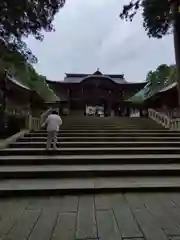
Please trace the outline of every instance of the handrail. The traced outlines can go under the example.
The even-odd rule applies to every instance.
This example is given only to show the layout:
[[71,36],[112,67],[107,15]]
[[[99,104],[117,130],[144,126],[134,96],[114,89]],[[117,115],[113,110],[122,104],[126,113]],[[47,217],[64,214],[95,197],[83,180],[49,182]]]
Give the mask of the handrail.
[[[48,108],[46,111],[41,114],[40,119],[40,123],[42,124],[50,113],[51,113],[54,108]],[[59,115],[59,109],[57,109],[59,108],[55,109],[58,113]]]
[[48,109],[40,115],[40,123],[42,124],[45,120],[45,119],[49,114],[50,112],[51,114],[52,108],[50,108]]
[[36,117],[33,117],[29,112],[26,118],[26,125],[27,129],[32,130],[38,130],[39,129],[41,125],[40,122],[40,118]]
[[[31,116],[33,115],[29,112],[28,112],[26,120],[26,127],[30,130],[35,130],[40,129],[41,126],[49,114],[51,113],[52,109],[53,108],[50,108],[48,109],[39,116],[41,117],[37,117]],[[57,109],[55,110],[58,111],[59,114],[59,109]]]
[[150,118],[165,128],[177,131],[180,131],[180,118],[177,118],[173,119],[168,116],[164,113],[158,112],[156,110],[152,109],[148,109],[148,114]]
[[28,112],[26,119],[26,127],[30,130],[36,130],[40,129],[41,126],[47,116],[52,110],[53,109],[49,109],[47,110],[40,115],[40,117],[36,117],[32,116],[32,113],[30,112]]

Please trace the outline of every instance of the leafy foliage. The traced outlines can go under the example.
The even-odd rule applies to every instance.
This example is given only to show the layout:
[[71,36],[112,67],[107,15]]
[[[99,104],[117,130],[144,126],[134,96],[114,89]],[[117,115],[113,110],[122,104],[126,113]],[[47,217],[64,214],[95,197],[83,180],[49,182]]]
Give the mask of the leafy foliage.
[[131,0],[129,4],[123,6],[123,9],[120,15],[121,18],[124,19],[132,21],[134,16],[136,15],[137,11],[140,7],[142,3],[142,1],[140,0],[133,0],[135,1]]
[[22,39],[29,36],[29,35],[33,35],[36,39],[41,40],[43,39],[43,35],[41,33],[42,30],[46,31],[50,31],[54,30],[52,23],[55,15],[61,7],[63,7],[65,3],[65,0],[6,0],[2,0],[0,3],[0,52],[1,48],[8,49],[13,52],[16,51],[20,53],[24,59],[35,63],[36,59],[31,52],[27,47],[25,43]]
[[58,99],[54,93],[49,87],[46,82],[46,78],[38,74],[35,70],[31,64],[37,62],[36,57],[32,53],[30,49],[28,49],[26,43],[22,40],[32,34],[37,40],[43,40],[42,30],[47,31],[53,31],[54,29],[52,23],[55,15],[61,7],[63,7],[65,3],[65,0],[2,0],[0,3],[0,52],[1,53],[0,60],[0,75],[4,74],[4,70],[7,69],[10,74],[14,77],[20,82],[26,86],[39,93],[40,96],[45,100],[51,101],[53,99]]
[[29,65],[27,70],[26,68],[26,75],[27,73],[29,78],[28,80],[30,88],[38,93],[44,101],[48,102],[58,101],[59,99],[53,91],[48,85],[46,81],[47,80],[45,76],[39,75],[31,65]]
[[149,71],[147,75],[146,80],[147,83],[143,89],[142,89],[128,100],[128,101],[141,103],[145,100],[151,97],[155,94],[160,90],[176,81],[177,79],[177,70],[175,65],[173,65],[167,66],[166,64],[162,64],[157,67],[155,71]]
[[171,28],[172,22],[171,5],[169,0],[131,0],[129,4],[125,5],[124,6],[121,15],[120,13],[120,17],[123,19],[132,21],[133,18],[136,14],[140,8],[142,8],[143,24],[144,27],[147,32],[148,36],[151,37],[161,38],[166,34],[168,34]]
[[21,56],[18,52],[16,57],[16,54],[10,55],[12,54],[6,55],[6,57],[2,60],[1,58],[0,63],[0,76],[4,75],[5,68],[11,76],[12,76],[19,82],[25,86],[38,93],[44,101],[57,101],[59,100],[55,93],[52,90],[47,84],[46,81],[46,77],[39,75],[35,70],[31,64],[21,61]]
[[150,96],[152,95],[164,87],[169,85],[177,80],[177,70],[175,66],[168,66],[165,64],[161,64],[163,65],[158,66],[156,70],[155,71],[151,71],[147,74],[146,83],[147,81],[146,90],[146,96]]

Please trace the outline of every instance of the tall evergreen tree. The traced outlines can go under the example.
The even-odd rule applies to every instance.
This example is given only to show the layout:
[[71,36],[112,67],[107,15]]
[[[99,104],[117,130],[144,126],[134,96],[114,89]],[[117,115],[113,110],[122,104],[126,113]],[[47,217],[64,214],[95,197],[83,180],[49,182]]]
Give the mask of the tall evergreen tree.
[[175,52],[177,72],[177,79],[179,94],[179,106],[180,104],[180,0],[130,0],[129,4],[124,5],[123,9],[120,15],[121,18],[132,21],[134,17],[140,8],[142,9],[143,25],[149,37],[161,38],[165,35],[173,31],[174,33],[174,40]]
[[65,4],[65,0],[1,0],[0,3],[0,52],[2,48],[7,49],[11,51],[16,51],[20,52],[24,59],[31,62],[35,62],[36,59],[28,48],[23,40],[27,36],[32,35],[38,40],[42,40],[43,38],[42,30],[47,31],[53,31],[54,29],[52,23],[55,15],[59,10]]

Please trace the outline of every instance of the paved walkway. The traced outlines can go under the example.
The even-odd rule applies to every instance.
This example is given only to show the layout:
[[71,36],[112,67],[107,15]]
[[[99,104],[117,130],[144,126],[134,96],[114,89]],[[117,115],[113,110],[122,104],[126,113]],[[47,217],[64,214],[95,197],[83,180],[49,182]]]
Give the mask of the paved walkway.
[[180,240],[180,193],[130,193],[126,194],[98,195],[67,196],[61,197],[34,197],[10,199],[0,199],[0,239],[7,240],[96,240],[168,240]]

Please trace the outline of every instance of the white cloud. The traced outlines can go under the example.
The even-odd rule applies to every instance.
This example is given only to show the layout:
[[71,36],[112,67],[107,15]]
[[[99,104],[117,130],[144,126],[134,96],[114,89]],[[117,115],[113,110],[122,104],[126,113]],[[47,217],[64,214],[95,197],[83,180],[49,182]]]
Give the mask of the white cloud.
[[39,42],[30,37],[28,40],[28,45],[39,60],[36,66],[37,71],[44,75],[49,79],[54,80],[63,80],[64,72],[75,72],[92,73],[98,67],[105,73],[125,73],[125,78],[129,81],[140,81],[144,80],[148,71],[155,68],[160,64],[165,63],[170,64],[174,62],[174,53],[172,36],[168,36],[161,40],[153,39],[149,39],[146,35],[142,26],[142,20],[139,14],[131,24],[123,21],[118,17],[124,1],[114,0],[109,1],[105,0],[67,0],[65,7],[57,14],[54,23],[56,31],[51,33],[45,33],[45,38],[43,42]]

